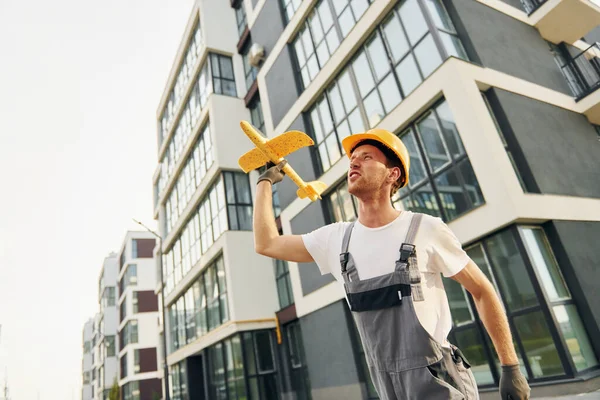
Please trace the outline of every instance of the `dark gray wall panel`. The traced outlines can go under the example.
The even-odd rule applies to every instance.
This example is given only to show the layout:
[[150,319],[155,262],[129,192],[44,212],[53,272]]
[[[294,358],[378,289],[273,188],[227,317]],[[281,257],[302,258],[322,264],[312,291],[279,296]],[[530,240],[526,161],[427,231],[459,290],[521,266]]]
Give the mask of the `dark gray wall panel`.
[[[311,148],[305,147],[285,157],[289,163],[304,181],[308,182],[316,179],[315,172],[313,165],[311,153]],[[277,189],[279,197],[281,209],[285,209],[289,204],[297,198],[296,192],[298,188],[289,178],[285,178],[280,184],[279,182]],[[297,130],[307,133],[307,131],[301,114],[287,130]]]
[[597,241],[600,236],[600,222],[576,221],[551,221],[545,228],[547,234],[553,250],[572,296],[577,305],[579,313],[589,335],[597,356],[600,357],[600,341],[591,339],[600,337],[600,292],[598,288],[599,269],[600,261]]
[[520,0],[500,0],[502,1],[521,11],[525,11],[525,10]]
[[600,26],[598,26],[584,36],[585,41],[590,44],[597,43],[595,42],[600,42]]
[[265,77],[266,85],[270,103],[273,126],[277,126],[281,120],[298,98],[298,90],[295,82],[294,71],[289,47],[285,46],[268,72]]
[[530,169],[536,184],[541,193],[600,198],[600,162],[598,156],[599,145],[597,133],[585,116],[525,97],[504,91],[495,89],[497,97],[516,140]]
[[536,29],[482,4],[472,0],[443,0],[455,24],[471,60],[485,66],[567,94],[571,95],[566,81],[559,69],[549,49],[548,45]]
[[353,321],[348,321],[343,306],[342,300],[332,304],[324,308],[300,318],[300,324],[305,347],[305,353],[311,387],[313,390],[323,388],[355,384],[359,382],[358,373],[352,347],[352,343],[348,323]]
[[258,0],[252,0],[252,8],[254,9],[256,6],[258,2]]
[[[313,202],[290,221],[293,234],[301,234],[308,233],[325,225],[325,221],[321,201]],[[302,263],[298,266],[299,270],[303,295],[306,295],[323,286],[335,280],[331,274],[322,275],[315,263]]]
[[[263,46],[265,50],[265,56],[268,58],[276,42],[282,34],[284,28],[280,6],[280,1],[276,0],[267,0],[258,15],[256,20],[251,28],[251,35],[253,43],[257,43]],[[253,7],[255,7],[255,0],[253,0]]]

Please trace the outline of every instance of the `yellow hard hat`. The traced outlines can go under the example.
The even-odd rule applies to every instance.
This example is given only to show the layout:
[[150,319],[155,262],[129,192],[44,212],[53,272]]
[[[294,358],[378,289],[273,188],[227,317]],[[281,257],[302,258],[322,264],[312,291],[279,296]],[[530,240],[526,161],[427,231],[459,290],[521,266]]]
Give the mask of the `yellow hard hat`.
[[384,129],[371,129],[364,133],[354,134],[347,137],[342,140],[342,145],[349,159],[352,151],[360,142],[367,140],[374,140],[382,144],[392,151],[398,158],[402,166],[403,172],[402,174],[403,178],[400,188],[404,187],[408,183],[410,164],[410,160],[408,150],[398,136]]

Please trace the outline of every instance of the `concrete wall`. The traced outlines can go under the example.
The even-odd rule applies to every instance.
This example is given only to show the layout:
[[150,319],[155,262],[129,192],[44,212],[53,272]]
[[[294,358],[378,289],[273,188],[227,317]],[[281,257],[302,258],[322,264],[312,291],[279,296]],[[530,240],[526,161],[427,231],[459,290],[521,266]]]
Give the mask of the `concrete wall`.
[[545,194],[557,194],[586,197],[600,197],[600,170],[598,160],[598,135],[585,116],[525,97],[500,90],[494,90],[496,96],[510,126],[509,136],[513,136],[522,153],[539,191]]
[[596,356],[600,359],[600,341],[592,339],[600,337],[600,293],[597,288],[598,276],[598,250],[597,239],[600,235],[600,222],[578,221],[552,221],[545,226],[545,230],[564,277],[577,306],[583,323],[586,327],[592,344],[595,348]]
[[354,322],[348,321],[342,301],[339,301],[299,319],[304,343],[306,360],[312,392],[313,400],[324,399],[362,399],[361,385],[353,351],[352,340],[348,324]]
[[235,231],[228,231],[224,233],[225,243],[223,248],[230,315],[230,320],[245,320],[273,318],[274,314],[279,308],[273,263],[272,259],[257,254],[254,250],[253,232]]
[[[104,310],[104,330],[103,335],[117,335],[119,322],[119,311],[116,305],[113,307],[106,307]],[[116,304],[119,302],[117,300]]]
[[[290,222],[293,234],[301,234],[308,233],[325,225],[326,221],[321,202],[313,202],[293,218]],[[330,274],[322,275],[315,263],[302,263],[298,265],[302,289],[302,292],[304,296],[335,280]]]
[[265,57],[269,56],[274,46],[284,29],[282,14],[280,6],[280,1],[276,0],[269,0],[264,3],[254,23],[250,29],[251,33],[252,42],[257,43],[263,46],[265,50]]
[[596,42],[600,42],[600,26],[598,26],[587,34],[585,35],[584,39],[587,43],[592,44]]
[[137,264],[137,285],[135,285],[135,290],[154,290],[156,283],[156,266],[154,258],[146,258],[144,259],[137,259],[131,262]]
[[277,126],[290,108],[294,104],[298,98],[298,90],[295,79],[295,74],[289,47],[285,46],[279,54],[277,58],[265,77],[271,112],[273,126]]
[[[211,135],[213,142],[215,159],[215,163],[222,169],[232,169],[239,170],[238,159],[246,152],[254,147],[249,138],[245,136],[239,125],[241,120],[251,121],[249,110],[245,106],[243,101],[237,98],[221,95],[212,94],[209,101],[210,115],[210,125]],[[243,80],[243,75],[236,75],[236,81]]]
[[115,377],[118,382],[119,377],[118,372],[119,365],[118,364],[118,357],[114,356],[115,357],[107,357],[104,362],[104,386],[106,389],[110,389],[114,383]]
[[534,27],[529,26],[515,19],[476,1],[470,0],[443,0],[445,4],[471,60],[482,65],[532,82],[566,94],[571,95],[567,83],[549,50],[549,46]]

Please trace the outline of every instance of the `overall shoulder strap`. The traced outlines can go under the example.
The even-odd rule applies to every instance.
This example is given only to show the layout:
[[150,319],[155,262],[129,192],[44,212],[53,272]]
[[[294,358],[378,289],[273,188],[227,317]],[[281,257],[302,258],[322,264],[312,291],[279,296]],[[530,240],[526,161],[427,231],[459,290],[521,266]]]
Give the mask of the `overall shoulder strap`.
[[348,225],[345,231],[343,239],[341,252],[340,257],[340,261],[342,269],[342,272],[345,272],[348,261],[348,251],[350,239],[355,223],[355,220]]
[[411,290],[413,301],[424,301],[424,296],[421,284],[421,276],[418,268],[414,243],[423,215],[420,213],[414,213],[405,240],[400,249],[400,263],[408,266],[409,275],[411,286]]
[[407,262],[410,256],[411,256],[415,249],[414,241],[422,220],[423,214],[419,213],[415,213],[412,217],[411,221],[405,240],[402,244],[400,250],[400,262]]

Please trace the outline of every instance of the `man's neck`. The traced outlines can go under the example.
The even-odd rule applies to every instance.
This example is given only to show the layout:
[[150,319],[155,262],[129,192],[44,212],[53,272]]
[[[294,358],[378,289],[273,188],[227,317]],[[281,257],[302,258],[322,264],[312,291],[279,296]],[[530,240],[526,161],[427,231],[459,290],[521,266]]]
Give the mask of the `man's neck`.
[[370,228],[375,228],[387,225],[396,219],[400,215],[401,211],[397,210],[393,207],[389,198],[386,199],[372,200],[367,201],[359,200],[358,221],[364,226]]

